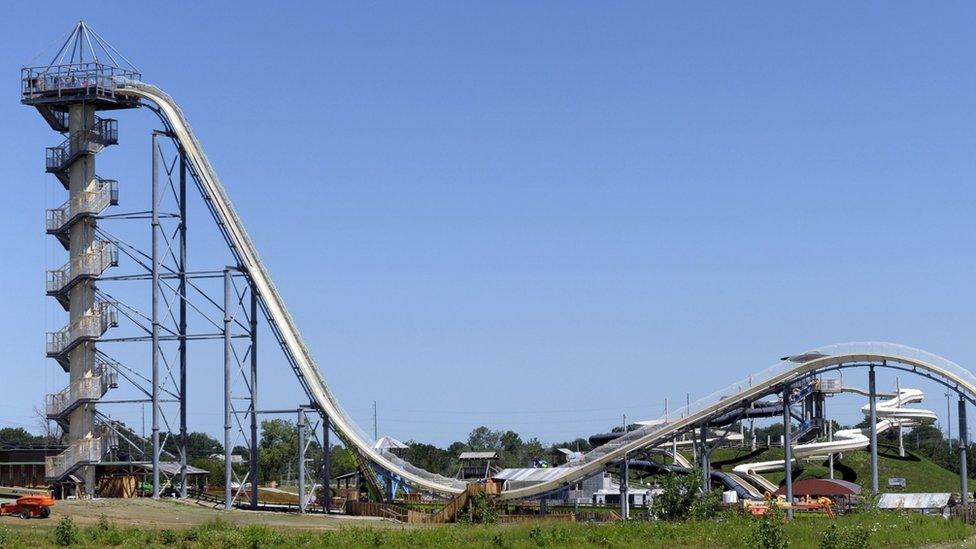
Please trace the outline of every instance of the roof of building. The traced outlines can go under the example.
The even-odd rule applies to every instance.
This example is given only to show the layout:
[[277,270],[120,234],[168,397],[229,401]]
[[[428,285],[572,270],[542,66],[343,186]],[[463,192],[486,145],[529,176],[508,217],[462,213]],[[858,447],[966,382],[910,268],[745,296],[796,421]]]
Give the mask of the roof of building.
[[[793,483],[793,487],[792,492],[794,496],[847,496],[860,494],[862,488],[855,483],[838,479],[805,479]],[[777,495],[785,494],[785,486],[781,486],[776,492]]]
[[498,452],[492,451],[472,451],[470,452],[462,452],[458,458],[464,460],[467,459],[498,459]]
[[[149,472],[152,468],[152,462],[139,462],[135,461],[127,462],[102,462],[97,465],[109,467],[115,466],[130,467],[143,469]],[[176,475],[180,474],[180,462],[161,461],[159,464],[161,472],[167,475]],[[191,475],[210,474],[207,470],[187,465],[187,474]]]
[[878,509],[941,509],[955,502],[951,493],[886,493],[881,495],[878,504]]
[[395,449],[404,449],[408,448],[408,445],[390,436],[383,436],[376,441],[374,445],[374,449],[386,450]]

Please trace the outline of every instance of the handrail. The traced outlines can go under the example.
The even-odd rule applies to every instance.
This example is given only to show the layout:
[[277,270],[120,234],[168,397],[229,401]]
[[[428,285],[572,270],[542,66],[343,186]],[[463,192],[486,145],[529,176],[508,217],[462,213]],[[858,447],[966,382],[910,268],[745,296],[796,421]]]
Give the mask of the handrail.
[[97,277],[104,273],[108,268],[118,264],[118,246],[113,242],[109,241],[95,240],[87,250],[70,259],[61,268],[46,271],[46,292],[51,293],[59,292],[73,281],[81,277]]
[[67,199],[60,207],[46,210],[45,228],[48,232],[60,231],[69,221],[78,216],[85,215],[100,215],[107,207],[118,203],[118,182],[115,180],[95,179],[94,188],[80,193],[76,197]]

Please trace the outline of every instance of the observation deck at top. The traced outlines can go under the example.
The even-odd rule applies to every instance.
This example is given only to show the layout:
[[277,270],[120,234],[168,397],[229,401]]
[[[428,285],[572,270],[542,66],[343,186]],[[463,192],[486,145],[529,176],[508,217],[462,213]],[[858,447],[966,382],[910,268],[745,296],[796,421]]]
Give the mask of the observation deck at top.
[[139,101],[129,96],[117,95],[116,91],[119,78],[137,80],[141,77],[140,73],[96,62],[88,63],[57,65],[41,67],[26,67],[22,69],[22,103],[34,106],[63,107],[68,104],[82,102],[93,103],[98,110],[134,108],[139,106]]
[[[81,102],[91,104],[98,110],[134,108],[139,106],[138,99],[116,93],[119,85],[129,80],[140,80],[141,72],[84,22],[79,22],[72,30],[55,54],[47,66],[26,66],[21,69],[21,103],[47,109],[55,113],[66,111],[67,105]],[[52,114],[51,126],[61,125],[57,114]]]

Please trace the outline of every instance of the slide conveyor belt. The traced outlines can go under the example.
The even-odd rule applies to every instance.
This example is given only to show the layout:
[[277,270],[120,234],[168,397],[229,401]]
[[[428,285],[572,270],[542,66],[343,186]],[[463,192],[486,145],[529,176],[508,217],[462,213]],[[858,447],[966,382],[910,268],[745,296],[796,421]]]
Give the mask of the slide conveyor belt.
[[[370,439],[342,408],[329,388],[245,229],[216,173],[178,104],[157,86],[117,77],[115,93],[135,97],[154,109],[185,152],[191,172],[213,212],[233,252],[253,283],[270,324],[308,395],[329,417],[336,432],[352,450],[378,467],[395,473],[416,488],[448,496],[459,494],[466,488],[463,482],[420,469],[385,451],[374,449]],[[785,383],[796,382],[813,373],[836,365],[857,363],[898,364],[927,371],[952,383],[971,397],[976,394],[976,376],[948,360],[917,349],[888,343],[869,342],[839,344],[817,349],[778,363],[762,372],[688,406],[685,415],[634,430],[585,454],[581,460],[560,468],[562,473],[536,485],[504,491],[498,499],[503,500],[531,497],[556,491],[600,472],[609,464],[634,450],[663,444],[675,433],[681,432],[725,411],[737,408],[770,394]],[[442,389],[438,383],[429,387],[432,393]]]

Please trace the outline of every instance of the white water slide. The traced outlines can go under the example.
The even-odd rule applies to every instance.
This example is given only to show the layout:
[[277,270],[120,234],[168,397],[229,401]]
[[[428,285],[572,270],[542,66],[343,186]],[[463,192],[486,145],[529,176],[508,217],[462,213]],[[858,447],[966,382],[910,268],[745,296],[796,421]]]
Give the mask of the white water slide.
[[[916,389],[902,389],[894,396],[887,400],[876,403],[876,416],[881,419],[876,425],[876,429],[879,434],[892,428],[905,427],[932,423],[937,419],[936,414],[928,410],[909,408],[904,408],[905,405],[921,402],[924,396],[923,391]],[[795,460],[818,455],[828,455],[867,448],[870,444],[870,427],[861,429],[857,428],[840,430],[833,434],[833,440],[794,445],[792,452]],[[738,465],[732,469],[733,473],[746,478],[752,483],[766,491],[775,492],[778,487],[766,479],[760,474],[781,470],[785,467],[784,459],[770,461],[749,463]],[[870,404],[861,407],[866,417],[870,415]],[[859,390],[850,392],[867,393]]]
[[[116,93],[141,99],[158,113],[185,151],[191,171],[205,196],[241,265],[250,276],[269,321],[308,395],[329,417],[336,432],[345,443],[378,467],[398,475],[415,488],[449,496],[462,492],[465,486],[463,482],[420,469],[385,451],[374,448],[370,437],[358,428],[333,395],[268,273],[202,147],[177,103],[157,87],[142,82],[118,79]],[[850,343],[821,348],[778,363],[774,366],[688,406],[682,417],[666,419],[634,430],[589,452],[571,465],[558,468],[560,472],[535,485],[504,491],[500,499],[526,498],[559,490],[600,472],[610,463],[633,451],[663,444],[676,434],[689,430],[714,415],[740,407],[779,390],[784,383],[798,383],[813,373],[841,365],[884,363],[930,374],[965,392],[970,399],[976,394],[976,376],[948,360],[916,349],[887,343]],[[432,396],[443,389],[443,384],[429,384]]]

